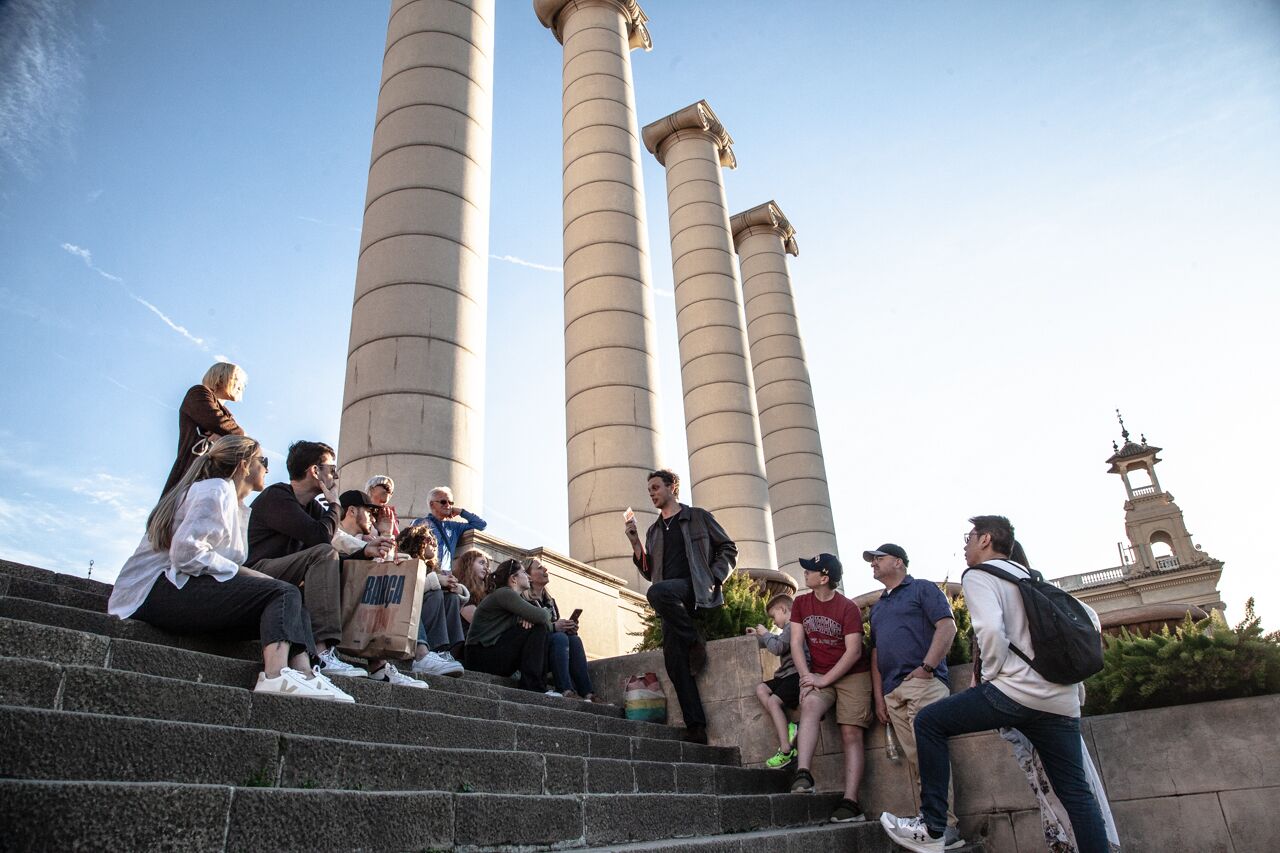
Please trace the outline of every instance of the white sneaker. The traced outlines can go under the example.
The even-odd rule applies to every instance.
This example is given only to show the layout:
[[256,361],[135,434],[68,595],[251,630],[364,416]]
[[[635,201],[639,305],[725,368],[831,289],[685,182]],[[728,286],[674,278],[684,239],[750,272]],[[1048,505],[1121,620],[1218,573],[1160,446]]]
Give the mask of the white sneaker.
[[268,678],[264,672],[260,672],[253,692],[266,694],[287,695],[332,701],[333,697],[327,694],[318,692],[313,685],[313,680],[309,680],[304,673],[284,666],[277,678]]
[[880,822],[890,839],[900,846],[918,853],[942,853],[945,849],[945,835],[935,838],[931,837],[924,822],[917,816],[909,818],[898,818],[887,812],[881,815]]
[[462,662],[457,660],[448,649],[437,653],[441,659],[451,663],[456,663],[459,667],[463,667]]
[[320,667],[328,677],[364,677],[369,674],[365,669],[354,666],[338,658],[334,648],[330,647],[323,652],[319,654]]
[[427,682],[407,676],[389,662],[385,662],[381,668],[370,673],[368,679],[375,681],[384,681],[394,685],[398,685],[422,689],[427,689],[429,686]]
[[450,676],[461,676],[464,670],[463,666],[451,657],[446,659],[439,653],[430,650],[425,656],[414,661],[411,668],[413,672],[427,675]]
[[[891,826],[897,826],[905,830],[909,828],[912,823],[917,821],[923,824],[923,816],[919,814],[913,818],[897,817],[891,813],[885,811],[880,818],[881,825],[889,832]],[[957,827],[948,825],[945,830],[943,838],[944,850],[951,850],[963,847],[965,843],[959,832]]]
[[551,697],[562,698],[563,694],[554,690],[549,689],[545,691],[544,695]]
[[317,691],[328,695],[331,700],[342,703],[355,703],[354,697],[337,688],[317,665],[313,670],[313,678],[309,680],[309,684]]

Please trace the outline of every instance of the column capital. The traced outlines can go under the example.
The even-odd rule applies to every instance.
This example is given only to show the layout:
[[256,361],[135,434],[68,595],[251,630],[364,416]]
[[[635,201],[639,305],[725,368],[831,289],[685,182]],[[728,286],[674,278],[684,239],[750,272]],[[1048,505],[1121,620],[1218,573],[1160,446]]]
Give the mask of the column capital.
[[652,49],[652,41],[646,25],[648,19],[636,0],[533,0],[534,11],[540,22],[552,31],[557,40],[562,42],[562,22],[577,9],[591,7],[605,7],[614,9],[621,14],[626,25],[630,48],[648,51]]
[[731,169],[736,168],[736,158],[732,150],[733,140],[707,102],[701,100],[645,126],[642,131],[642,139],[647,150],[653,154],[661,165],[665,165],[665,153],[670,144],[680,138],[696,134],[708,138],[716,148],[720,164]]
[[730,227],[736,249],[744,239],[754,234],[772,232],[781,239],[786,252],[794,256],[798,256],[798,244],[795,238],[795,230],[776,202],[772,200],[732,216],[730,220]]

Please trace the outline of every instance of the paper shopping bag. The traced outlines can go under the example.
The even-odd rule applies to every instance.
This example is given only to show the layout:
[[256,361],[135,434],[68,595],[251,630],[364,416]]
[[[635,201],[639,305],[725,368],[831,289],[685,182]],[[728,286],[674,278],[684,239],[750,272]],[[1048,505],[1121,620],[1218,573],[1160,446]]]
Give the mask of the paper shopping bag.
[[667,699],[657,675],[651,671],[646,673],[629,677],[625,683],[624,692],[625,718],[632,720],[639,720],[661,724],[667,721]]
[[343,585],[342,591],[343,633],[339,647],[343,652],[360,657],[407,659],[413,656],[417,640],[427,566],[420,560],[407,560],[399,563],[349,560],[342,563]]

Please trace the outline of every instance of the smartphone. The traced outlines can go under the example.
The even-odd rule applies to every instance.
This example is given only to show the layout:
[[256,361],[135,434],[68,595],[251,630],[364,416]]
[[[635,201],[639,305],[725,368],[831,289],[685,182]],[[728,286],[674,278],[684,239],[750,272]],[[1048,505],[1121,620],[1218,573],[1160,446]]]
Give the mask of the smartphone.
[[578,622],[581,615],[583,611],[581,607],[572,612],[570,617],[570,621]]

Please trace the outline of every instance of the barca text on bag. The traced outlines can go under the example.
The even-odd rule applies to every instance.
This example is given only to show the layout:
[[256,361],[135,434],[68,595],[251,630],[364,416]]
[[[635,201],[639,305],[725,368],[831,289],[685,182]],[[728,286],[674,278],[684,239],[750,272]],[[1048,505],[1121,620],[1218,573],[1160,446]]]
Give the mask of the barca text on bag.
[[421,560],[407,560],[399,563],[349,560],[342,563],[343,586],[342,590],[343,636],[338,648],[347,653],[361,657],[405,659],[412,657],[417,639],[425,582],[426,566]]

